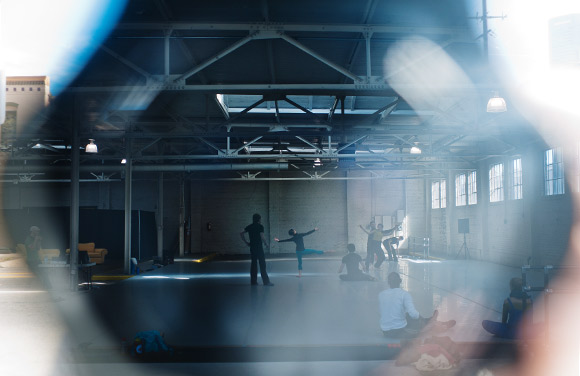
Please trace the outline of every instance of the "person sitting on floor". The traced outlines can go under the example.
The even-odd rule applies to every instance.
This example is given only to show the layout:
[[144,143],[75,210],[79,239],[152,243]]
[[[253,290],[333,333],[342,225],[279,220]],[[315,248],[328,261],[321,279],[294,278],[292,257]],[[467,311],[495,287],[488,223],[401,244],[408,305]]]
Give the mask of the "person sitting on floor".
[[513,339],[517,337],[519,325],[523,317],[526,310],[532,307],[531,297],[523,291],[523,284],[522,279],[517,277],[511,279],[509,284],[510,288],[510,296],[504,300],[502,311],[502,322],[496,322],[488,320],[483,320],[482,325],[486,331],[499,337]]
[[[363,273],[359,266],[361,265],[364,267],[363,261],[360,255],[356,254],[356,250],[355,245],[351,243],[347,245],[348,252],[347,255],[342,258],[342,263],[338,271],[340,279],[344,281],[374,281],[375,278],[367,274]],[[341,274],[345,266],[346,266],[347,274]]]
[[400,338],[407,338],[414,337],[423,331],[441,332],[454,326],[456,322],[452,320],[444,322],[437,321],[438,311],[435,310],[433,316],[429,318],[425,318],[420,316],[419,312],[415,309],[411,295],[400,287],[402,281],[400,275],[396,272],[391,272],[387,278],[390,288],[379,293],[380,325],[384,335],[387,337]]

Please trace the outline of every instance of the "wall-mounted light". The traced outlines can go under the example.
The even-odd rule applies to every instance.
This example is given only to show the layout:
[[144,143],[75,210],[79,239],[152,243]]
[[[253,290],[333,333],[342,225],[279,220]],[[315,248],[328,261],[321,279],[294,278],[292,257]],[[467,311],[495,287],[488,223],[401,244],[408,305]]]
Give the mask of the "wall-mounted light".
[[98,153],[98,148],[96,144],[94,143],[94,139],[89,139],[89,144],[86,145],[85,150],[86,153]]
[[490,98],[487,104],[487,112],[494,113],[502,112],[506,112],[507,110],[506,102],[505,102],[504,98],[500,97],[498,93],[499,92],[494,92],[494,96]]
[[121,161],[121,164],[126,164],[127,162],[127,161],[124,157]]
[[411,146],[410,153],[413,154],[421,154],[422,152],[422,151],[419,147],[415,146],[413,146],[412,148]]

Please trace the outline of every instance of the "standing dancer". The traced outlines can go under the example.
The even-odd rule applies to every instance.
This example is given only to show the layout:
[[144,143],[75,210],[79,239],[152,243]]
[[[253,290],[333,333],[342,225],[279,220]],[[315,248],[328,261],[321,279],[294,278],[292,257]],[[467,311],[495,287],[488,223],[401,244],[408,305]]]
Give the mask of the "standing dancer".
[[[266,263],[262,243],[268,248],[268,244],[265,239],[264,232],[264,228],[261,222],[261,216],[257,213],[253,215],[253,223],[245,227],[245,228],[240,234],[243,241],[250,247],[251,259],[251,267],[250,271],[251,281],[251,285],[257,285],[257,264],[259,263],[262,280],[264,286],[273,286],[269,279],[266,269]],[[249,242],[246,240],[245,233],[249,233]]]
[[370,263],[374,262],[374,257],[376,253],[376,248],[380,248],[380,241],[378,242],[374,240],[374,231],[376,231],[376,226],[374,221],[371,221],[369,225],[369,231],[367,231],[361,224],[360,227],[368,236],[367,241],[367,253],[364,265],[364,272],[368,272]]
[[324,252],[319,250],[309,249],[305,249],[303,237],[311,234],[318,230],[318,228],[314,228],[314,229],[308,232],[304,233],[297,233],[295,229],[290,229],[288,232],[291,238],[282,240],[275,238],[273,239],[277,242],[294,242],[296,245],[296,255],[298,262],[298,278],[300,278],[302,274],[302,256],[305,254],[310,254],[314,253],[319,254],[323,254]]

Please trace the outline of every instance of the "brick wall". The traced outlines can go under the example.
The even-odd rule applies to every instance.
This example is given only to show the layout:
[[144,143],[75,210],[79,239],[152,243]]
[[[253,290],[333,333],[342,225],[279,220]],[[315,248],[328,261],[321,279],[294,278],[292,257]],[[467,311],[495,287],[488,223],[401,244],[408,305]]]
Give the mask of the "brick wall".
[[[522,157],[523,173],[523,199],[514,200],[509,197],[510,180],[508,177],[509,165],[515,156],[488,159],[477,165],[478,191],[478,203],[474,205],[455,207],[455,171],[448,173],[447,184],[448,197],[446,209],[431,209],[429,197],[428,198],[427,220],[433,251],[451,258],[463,258],[463,235],[458,233],[457,223],[460,218],[468,218],[470,223],[470,233],[465,237],[470,257],[507,265],[518,266],[525,265],[530,257],[533,265],[557,265],[561,263],[567,248],[569,233],[572,222],[572,206],[570,193],[548,197],[544,195],[543,154],[546,147],[537,144],[516,157]],[[504,163],[504,201],[491,203],[489,199],[489,166],[499,162]],[[430,189],[427,193],[430,197]]]
[[[220,253],[224,254],[249,253],[248,249],[240,239],[239,234],[247,225],[252,223],[252,214],[259,213],[262,217],[262,223],[265,228],[265,237],[270,238],[268,210],[268,182],[257,181],[247,182],[213,181],[194,181],[191,186],[192,253]],[[206,227],[211,222],[211,231]]]

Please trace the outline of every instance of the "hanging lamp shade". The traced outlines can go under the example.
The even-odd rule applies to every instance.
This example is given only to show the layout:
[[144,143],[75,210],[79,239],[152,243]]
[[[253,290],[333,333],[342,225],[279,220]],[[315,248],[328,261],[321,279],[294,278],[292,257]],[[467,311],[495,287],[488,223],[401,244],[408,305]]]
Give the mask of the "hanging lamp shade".
[[487,112],[493,113],[506,112],[507,108],[506,103],[504,99],[505,98],[499,97],[498,93],[495,93],[493,97],[490,98],[487,104]]
[[89,144],[86,145],[85,150],[86,153],[98,153],[98,148],[96,144],[94,143],[94,139],[89,139]]

